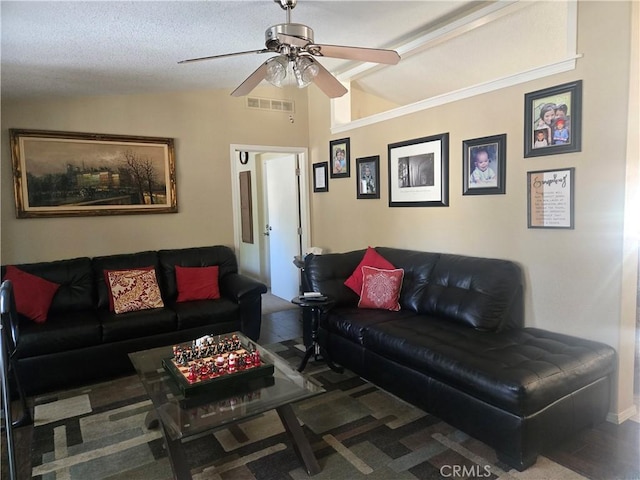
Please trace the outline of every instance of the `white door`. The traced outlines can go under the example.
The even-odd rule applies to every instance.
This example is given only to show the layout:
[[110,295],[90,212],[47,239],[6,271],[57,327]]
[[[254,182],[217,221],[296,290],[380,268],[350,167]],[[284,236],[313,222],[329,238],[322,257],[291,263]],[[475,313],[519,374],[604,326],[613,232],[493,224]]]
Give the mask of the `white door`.
[[270,270],[271,293],[285,300],[290,300],[299,294],[299,270],[293,263],[294,257],[300,254],[300,220],[296,155],[288,155],[265,161],[268,221],[267,231],[268,235]]

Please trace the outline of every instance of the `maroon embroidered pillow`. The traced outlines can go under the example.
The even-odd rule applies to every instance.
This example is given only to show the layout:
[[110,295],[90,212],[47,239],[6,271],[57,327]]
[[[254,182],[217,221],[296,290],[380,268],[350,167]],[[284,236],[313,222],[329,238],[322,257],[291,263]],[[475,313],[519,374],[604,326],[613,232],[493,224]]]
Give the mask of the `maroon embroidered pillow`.
[[118,270],[105,270],[105,275],[113,304],[113,310],[116,314],[147,309],[158,308],[165,307],[158,286],[154,267],[146,269]]
[[399,299],[405,270],[401,269],[386,270],[363,266],[363,282],[360,300],[357,307],[361,308],[380,309],[395,311],[400,311]]

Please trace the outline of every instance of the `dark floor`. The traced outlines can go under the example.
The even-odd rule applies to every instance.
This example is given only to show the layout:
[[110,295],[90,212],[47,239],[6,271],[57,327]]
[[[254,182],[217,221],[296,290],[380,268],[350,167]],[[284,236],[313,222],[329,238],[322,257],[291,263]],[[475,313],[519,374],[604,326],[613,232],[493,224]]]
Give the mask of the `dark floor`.
[[[640,424],[630,420],[620,425],[604,422],[593,428],[585,430],[545,454],[547,458],[593,480],[640,480]],[[299,309],[293,309],[263,315],[263,322],[259,343],[267,344],[302,337],[302,327]],[[24,427],[16,430],[16,449],[19,468],[18,480],[29,479],[31,468],[30,461],[31,427]],[[7,467],[6,449],[4,434],[2,440],[2,458],[0,479],[9,479]]]

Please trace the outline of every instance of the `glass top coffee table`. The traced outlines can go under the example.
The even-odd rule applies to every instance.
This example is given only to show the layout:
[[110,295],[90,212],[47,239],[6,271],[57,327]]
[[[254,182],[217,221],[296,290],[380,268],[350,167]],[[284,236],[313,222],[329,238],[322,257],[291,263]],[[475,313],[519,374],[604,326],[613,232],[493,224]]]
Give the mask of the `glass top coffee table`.
[[272,351],[251,341],[239,332],[234,332],[222,336],[237,335],[243,345],[254,344],[260,354],[262,361],[274,365],[274,375],[235,382],[232,386],[211,387],[205,392],[186,396],[182,394],[175,379],[163,368],[162,360],[173,357],[172,345],[131,353],[129,357],[155,409],[147,417],[147,427],[152,428],[159,426],[162,431],[175,477],[179,479],[192,479],[182,446],[183,440],[202,433],[215,430],[273,409],[277,411],[297,455],[310,476],[320,472],[320,467],[309,443],[291,407],[292,403],[324,393],[322,386],[310,378],[305,377]]

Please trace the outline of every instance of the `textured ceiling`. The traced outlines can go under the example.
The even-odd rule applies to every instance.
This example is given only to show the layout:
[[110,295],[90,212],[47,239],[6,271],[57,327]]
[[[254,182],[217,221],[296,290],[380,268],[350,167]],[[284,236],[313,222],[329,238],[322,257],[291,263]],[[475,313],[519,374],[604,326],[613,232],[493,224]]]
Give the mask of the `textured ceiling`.
[[[286,22],[286,12],[271,0],[199,1],[1,1],[1,90],[3,99],[145,93],[217,88],[233,90],[270,55],[257,54],[179,65],[177,61],[190,58],[263,49],[265,30],[272,25]],[[472,2],[460,0],[436,1],[329,1],[299,0],[290,20],[313,27],[316,43],[399,49],[403,57],[398,65],[386,66],[363,73],[353,73],[357,63],[322,57],[321,63],[344,80],[355,80],[361,90],[379,96],[394,105],[404,105],[445,93],[510,75],[556,61],[564,56],[568,45],[565,30],[568,2],[511,0]],[[407,48],[426,38],[432,39],[407,53]]]
[[[268,55],[252,55],[184,65],[176,64],[182,59],[264,48],[264,31],[270,26],[287,21],[285,12],[271,0],[251,1],[230,1],[129,2],[111,1],[60,2],[2,1],[1,85],[3,98],[101,95],[217,88],[233,89],[266,59]],[[305,24],[314,29],[316,43],[340,44],[365,47],[396,48],[406,40],[478,4],[460,1],[324,1],[300,0],[292,15],[292,22]],[[340,71],[351,64],[333,59],[322,59],[322,63],[331,71]]]

